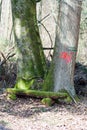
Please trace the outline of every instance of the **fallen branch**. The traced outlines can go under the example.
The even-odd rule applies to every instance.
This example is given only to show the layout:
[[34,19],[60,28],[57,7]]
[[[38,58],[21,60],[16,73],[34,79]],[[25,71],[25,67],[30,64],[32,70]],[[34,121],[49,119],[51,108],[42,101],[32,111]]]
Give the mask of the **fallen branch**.
[[19,96],[26,96],[31,97],[42,98],[40,99],[45,98],[58,99],[58,98],[61,99],[67,98],[69,95],[67,93],[57,92],[55,92],[44,91],[32,90],[21,90],[13,88],[9,88],[8,90],[7,88],[7,93],[8,95],[11,94]]

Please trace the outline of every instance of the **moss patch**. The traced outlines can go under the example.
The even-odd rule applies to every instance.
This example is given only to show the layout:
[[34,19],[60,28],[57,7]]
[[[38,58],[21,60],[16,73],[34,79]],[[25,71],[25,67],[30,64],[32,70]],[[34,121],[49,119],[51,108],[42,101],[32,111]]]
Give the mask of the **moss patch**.
[[31,88],[34,82],[34,79],[33,79],[29,81],[23,79],[19,79],[16,84],[15,87],[16,89],[23,90],[27,90]]
[[64,99],[64,102],[69,103],[73,102],[72,101],[72,100],[69,95],[68,97]]
[[7,98],[9,99],[16,100],[17,98],[15,94],[8,94]]
[[58,99],[62,99],[67,98],[68,94],[67,96],[67,93],[56,92],[44,91],[32,90],[28,90],[13,88],[14,89],[10,88],[8,90],[7,88],[7,93],[10,94],[20,95],[25,96],[33,97],[40,98],[45,98]]
[[47,106],[49,106],[53,105],[54,102],[53,101],[51,98],[44,98],[41,100],[42,104],[43,104]]

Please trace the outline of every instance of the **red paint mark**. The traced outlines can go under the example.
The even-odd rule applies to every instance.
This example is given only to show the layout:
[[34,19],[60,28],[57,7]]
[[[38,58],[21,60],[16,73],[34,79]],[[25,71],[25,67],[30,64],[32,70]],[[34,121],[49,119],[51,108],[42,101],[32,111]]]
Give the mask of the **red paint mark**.
[[65,60],[67,62],[65,63],[70,63],[72,58],[72,54],[71,54],[67,52],[61,52],[60,57],[61,58]]

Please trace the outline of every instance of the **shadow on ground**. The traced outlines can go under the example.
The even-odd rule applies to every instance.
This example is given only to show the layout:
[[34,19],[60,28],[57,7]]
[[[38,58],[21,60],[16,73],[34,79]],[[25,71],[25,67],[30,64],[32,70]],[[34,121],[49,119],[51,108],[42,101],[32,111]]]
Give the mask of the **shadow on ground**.
[[3,125],[1,124],[0,124],[0,130],[12,130],[7,128]]

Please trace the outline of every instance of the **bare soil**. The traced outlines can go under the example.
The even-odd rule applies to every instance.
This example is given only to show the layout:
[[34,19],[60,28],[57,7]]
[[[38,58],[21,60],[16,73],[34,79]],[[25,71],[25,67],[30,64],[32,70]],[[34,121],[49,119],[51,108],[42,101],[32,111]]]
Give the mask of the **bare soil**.
[[77,104],[71,103],[73,104],[63,104],[65,103],[54,104],[53,106],[49,107],[42,105],[39,99],[23,98],[16,98],[18,99],[14,101],[6,99],[6,97],[5,93],[0,95],[0,130],[87,130],[87,97],[80,96],[80,100]]

